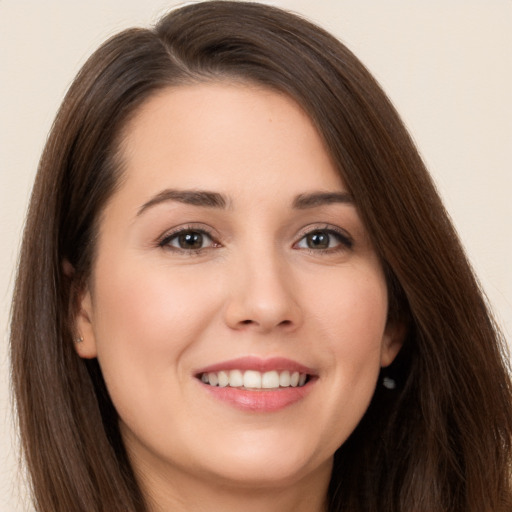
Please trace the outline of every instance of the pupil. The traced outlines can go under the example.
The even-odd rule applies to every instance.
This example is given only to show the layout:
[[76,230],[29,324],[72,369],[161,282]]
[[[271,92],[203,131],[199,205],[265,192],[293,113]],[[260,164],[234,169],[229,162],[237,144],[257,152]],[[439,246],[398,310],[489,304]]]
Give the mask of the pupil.
[[326,233],[320,232],[316,232],[309,235],[307,240],[309,248],[328,248],[329,244],[329,237]]
[[179,243],[180,247],[188,249],[198,249],[202,247],[203,238],[202,233],[192,232],[188,233],[179,235]]

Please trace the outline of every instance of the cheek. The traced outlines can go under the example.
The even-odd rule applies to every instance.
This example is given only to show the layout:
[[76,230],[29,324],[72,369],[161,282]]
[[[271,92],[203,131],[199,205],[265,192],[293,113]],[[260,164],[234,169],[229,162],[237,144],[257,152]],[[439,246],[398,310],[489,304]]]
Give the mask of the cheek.
[[102,272],[102,266],[98,264],[94,297],[94,331],[98,357],[107,386],[114,399],[117,393],[127,389],[141,395],[150,394],[149,383],[161,380],[161,384],[167,387],[169,378],[180,378],[179,373],[170,374],[169,368],[175,368],[178,373],[182,353],[200,337],[202,327],[215,312],[216,306],[211,294],[201,293],[197,280],[190,281],[190,274],[179,277],[179,273],[171,272],[161,265],[138,265],[132,261],[130,265],[108,266],[109,272]]
[[326,280],[322,292],[317,294],[311,302],[318,325],[323,331],[329,342],[329,349],[340,356],[335,359],[346,360],[353,360],[365,359],[364,355],[380,351],[386,325],[388,304],[387,297],[387,287],[379,268],[370,267],[351,271],[340,272],[339,277]]
[[149,343],[156,347],[159,341],[169,346],[170,336],[177,344],[187,332],[199,324],[194,321],[200,315],[208,315],[208,309],[213,306],[210,295],[202,290],[200,285],[202,281],[196,274],[167,269],[165,264],[159,263],[152,265],[132,259],[129,264],[105,265],[109,272],[102,272],[102,266],[98,265],[94,298],[94,322],[100,331],[98,336],[100,344],[103,337],[103,332],[108,331],[108,344],[121,342],[139,344],[143,347]]
[[341,277],[336,282],[332,281],[326,288],[326,292],[315,301],[315,316],[319,339],[324,339],[326,376],[331,384],[331,393],[324,398],[328,404],[327,410],[331,411],[332,415],[328,423],[341,444],[355,427],[365,412],[373,395],[380,368],[382,347],[387,316],[387,289],[383,278],[376,269],[369,272],[351,273],[349,278]]

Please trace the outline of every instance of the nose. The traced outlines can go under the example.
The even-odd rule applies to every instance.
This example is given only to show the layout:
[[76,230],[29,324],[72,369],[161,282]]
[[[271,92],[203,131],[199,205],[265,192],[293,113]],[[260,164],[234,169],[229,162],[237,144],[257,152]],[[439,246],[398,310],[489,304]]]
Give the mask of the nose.
[[283,332],[291,332],[295,330],[301,325],[303,316],[302,310],[299,304],[297,285],[293,276],[293,272],[285,262],[281,260],[275,255],[264,254],[258,253],[250,256],[242,257],[240,262],[231,268],[229,279],[229,297],[225,309],[225,322],[230,328],[238,330],[250,330],[260,333],[267,333],[277,330]]

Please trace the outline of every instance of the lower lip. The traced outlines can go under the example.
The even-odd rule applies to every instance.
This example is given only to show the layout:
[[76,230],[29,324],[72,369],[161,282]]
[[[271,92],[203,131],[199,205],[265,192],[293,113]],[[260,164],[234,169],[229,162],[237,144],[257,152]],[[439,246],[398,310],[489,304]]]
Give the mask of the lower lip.
[[310,380],[304,386],[298,387],[290,387],[273,390],[250,390],[238,388],[212,386],[202,383],[200,383],[207,392],[212,396],[219,400],[227,403],[234,407],[245,411],[260,412],[272,412],[279,411],[300,401],[305,398],[312,388],[314,384],[315,380]]

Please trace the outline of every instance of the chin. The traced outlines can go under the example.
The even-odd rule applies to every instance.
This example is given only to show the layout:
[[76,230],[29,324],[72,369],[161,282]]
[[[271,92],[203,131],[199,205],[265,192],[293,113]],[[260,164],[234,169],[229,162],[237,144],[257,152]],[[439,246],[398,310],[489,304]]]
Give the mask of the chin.
[[[323,474],[331,472],[333,455],[320,458],[311,453],[308,455],[303,443],[295,442],[292,446],[285,442],[265,446],[261,443],[244,444],[237,447],[234,441],[225,453],[218,452],[209,454],[208,459],[202,462],[208,467],[207,471],[219,481],[224,481],[226,485],[232,484],[238,486],[243,486],[257,488],[282,488],[296,484],[302,479],[318,472]],[[297,447],[301,447],[299,452]]]

